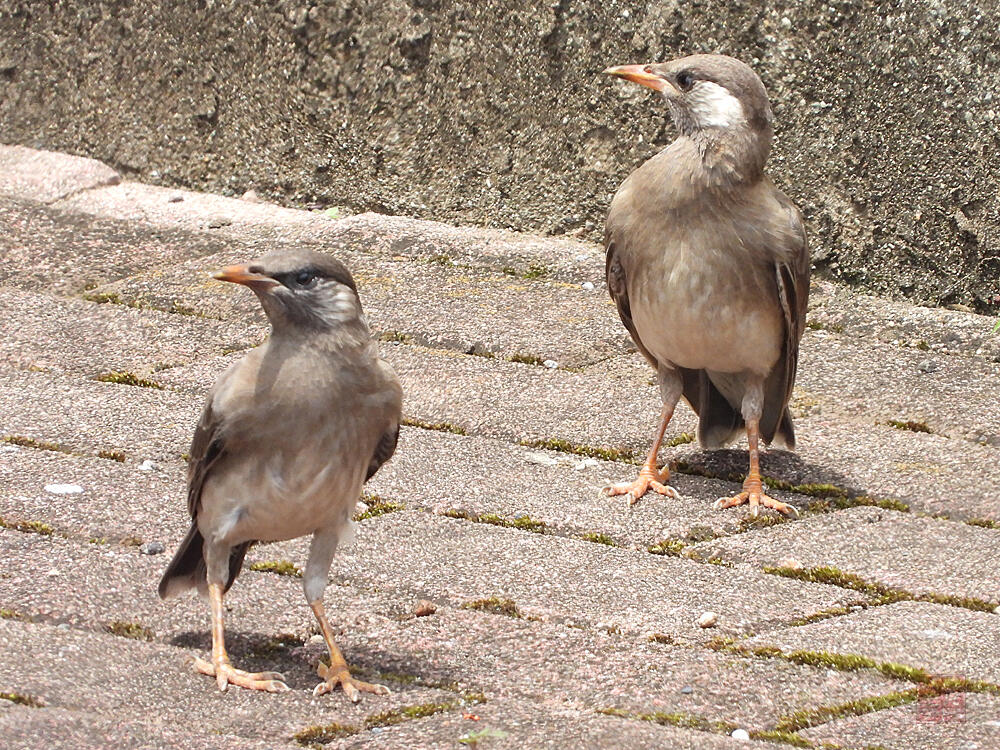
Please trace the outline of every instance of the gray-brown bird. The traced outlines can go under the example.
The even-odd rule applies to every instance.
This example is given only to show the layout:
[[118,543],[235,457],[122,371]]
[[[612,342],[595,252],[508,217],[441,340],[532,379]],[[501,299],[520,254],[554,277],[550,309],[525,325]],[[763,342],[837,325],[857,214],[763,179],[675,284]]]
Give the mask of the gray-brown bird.
[[604,488],[609,495],[628,495],[632,504],[649,490],[677,498],[677,491],[668,485],[668,472],[657,468],[657,452],[678,400],[683,396],[699,417],[698,441],[706,449],[720,448],[735,440],[745,426],[749,444],[749,471],[740,494],[717,501],[719,509],[749,503],[755,516],[760,504],[790,515],[795,509],[764,494],[759,467],[759,439],[793,449],[796,440],[788,404],[796,373],[799,345],[805,323],[810,267],[806,238],[800,212],[764,173],[773,135],[772,113],[762,80],[745,64],[725,55],[694,55],[662,64],[617,66],[604,72],[660,91],[679,134],[675,141],[631,173],[613,198],[606,225],[606,271],[609,291],[635,344],[656,370],[663,406],[661,422],[648,457],[636,480]]
[[188,473],[188,507],[193,523],[158,586],[163,599],[195,587],[211,599],[212,661],[196,660],[197,670],[216,677],[221,691],[230,684],[273,692],[288,690],[280,673],[249,673],[233,668],[224,645],[223,596],[240,572],[246,552],[255,541],[277,541],[313,535],[304,575],[305,596],[317,619],[330,652],[330,665],[320,664],[316,696],[341,686],[352,702],[359,700],[359,691],[387,694],[388,688],[355,680],[335,642],[322,602],[332,559],[339,543],[348,541],[353,532],[352,516],[363,485],[395,451],[399,431],[402,391],[393,369],[379,357],[363,314],[355,283],[347,268],[331,256],[307,250],[276,251],[244,266],[230,266],[213,275],[217,279],[245,285],[257,295],[273,328],[267,341],[229,368],[214,385],[193,436]]

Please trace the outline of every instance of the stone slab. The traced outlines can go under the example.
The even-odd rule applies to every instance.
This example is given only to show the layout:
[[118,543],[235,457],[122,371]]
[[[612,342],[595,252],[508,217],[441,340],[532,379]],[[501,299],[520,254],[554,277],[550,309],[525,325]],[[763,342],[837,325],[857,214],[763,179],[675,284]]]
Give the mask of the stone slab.
[[994,562],[1000,544],[1000,530],[976,527],[952,521],[922,517],[879,508],[858,507],[769,528],[754,533],[700,543],[694,549],[709,557],[718,556],[726,560],[763,566],[794,565],[806,568],[829,567],[914,594],[938,594],[956,597],[971,597],[1000,605],[1000,574]]
[[996,643],[1000,641],[1000,615],[923,602],[900,602],[894,604],[871,608],[845,616],[761,635],[749,641],[751,645],[774,645],[787,652],[797,650],[827,651],[844,654],[859,654],[879,661],[899,663],[923,669],[932,674],[1000,683],[1000,666],[996,659]]
[[115,170],[103,163],[94,159],[62,153],[32,149],[21,146],[0,144],[0,195],[45,203],[50,203],[93,188],[118,184],[121,178]]

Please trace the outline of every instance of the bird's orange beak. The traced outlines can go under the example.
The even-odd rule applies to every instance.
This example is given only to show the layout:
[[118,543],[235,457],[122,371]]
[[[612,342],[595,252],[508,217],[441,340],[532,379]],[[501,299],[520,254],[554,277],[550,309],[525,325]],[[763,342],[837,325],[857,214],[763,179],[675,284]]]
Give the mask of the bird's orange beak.
[[659,91],[665,90],[667,83],[664,79],[656,75],[645,71],[647,66],[641,65],[623,65],[610,67],[604,70],[603,73],[611,75],[625,79]]
[[248,265],[230,265],[212,274],[213,278],[218,280],[236,283],[250,286],[256,283],[271,285],[279,283],[274,279],[266,275],[250,272]]

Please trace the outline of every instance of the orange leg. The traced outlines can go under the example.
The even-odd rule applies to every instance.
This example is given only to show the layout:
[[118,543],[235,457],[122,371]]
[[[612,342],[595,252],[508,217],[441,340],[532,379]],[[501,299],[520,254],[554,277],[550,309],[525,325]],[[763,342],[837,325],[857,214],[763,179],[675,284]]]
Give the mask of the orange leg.
[[223,585],[216,583],[209,583],[209,590],[212,618],[212,634],[213,646],[211,663],[199,658],[195,658],[195,668],[200,673],[216,677],[219,689],[224,692],[230,683],[249,689],[271,692],[284,692],[289,690],[281,674],[274,672],[251,673],[236,669],[232,665],[226,650],[224,640],[223,607]]
[[608,486],[601,490],[608,496],[626,495],[630,506],[635,505],[642,496],[651,489],[660,494],[680,500],[680,496],[676,489],[666,484],[669,478],[669,471],[665,466],[661,473],[657,467],[657,455],[668,424],[673,415],[674,407],[664,405],[660,424],[651,449],[637,479],[631,482],[625,482]]
[[360,692],[365,692],[381,695],[388,695],[391,691],[385,686],[357,680],[351,676],[345,660],[334,640],[332,630],[325,613],[322,598],[310,603],[310,605],[318,621],[330,653],[330,665],[320,663],[317,670],[318,674],[325,681],[318,684],[312,693],[317,696],[331,692],[339,685],[350,700],[356,704],[360,699]]
[[747,420],[747,430],[749,446],[749,471],[741,492],[731,497],[718,499],[715,504],[716,509],[723,509],[749,503],[752,517],[757,517],[761,505],[787,515],[799,516],[797,510],[792,506],[774,499],[764,493],[759,467],[759,423],[757,419]]

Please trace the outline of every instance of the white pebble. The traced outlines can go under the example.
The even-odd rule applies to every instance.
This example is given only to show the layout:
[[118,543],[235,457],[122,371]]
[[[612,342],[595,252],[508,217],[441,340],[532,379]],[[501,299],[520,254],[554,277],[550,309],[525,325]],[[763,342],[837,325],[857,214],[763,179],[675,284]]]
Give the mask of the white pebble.
[[581,254],[574,257],[577,262],[585,262],[589,260],[588,256],[584,254]]
[[154,462],[152,460],[146,459],[139,464],[137,468],[141,471],[152,471],[158,469],[158,465]]
[[314,634],[308,639],[308,643],[313,645],[320,644],[324,644],[325,641],[322,635],[318,634]]
[[581,288],[585,291],[594,291],[595,287],[593,283],[588,281],[581,284]]
[[548,466],[553,466],[559,463],[557,459],[545,453],[533,453],[535,452],[526,454],[526,459],[533,463]]
[[746,741],[750,741],[750,736],[746,729],[738,728],[731,733],[731,737],[738,740]]
[[555,361],[550,359],[543,362],[544,367],[551,369],[554,369],[558,367],[558,363]]
[[716,626],[718,618],[715,612],[707,611],[700,616],[697,622],[698,626],[702,628],[710,628]]
[[578,471],[581,471],[587,468],[599,465],[598,462],[595,458],[587,458],[575,464],[573,468]]
[[81,494],[84,490],[81,486],[72,484],[52,484],[44,486],[44,490],[52,494],[61,495]]

